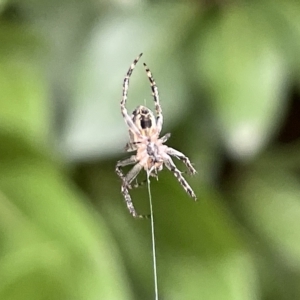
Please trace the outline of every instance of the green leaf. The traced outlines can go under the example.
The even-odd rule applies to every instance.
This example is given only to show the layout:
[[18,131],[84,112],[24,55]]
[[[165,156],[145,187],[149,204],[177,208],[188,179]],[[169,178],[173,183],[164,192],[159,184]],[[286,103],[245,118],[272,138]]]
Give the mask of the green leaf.
[[208,260],[201,260],[190,257],[185,257],[173,255],[173,259],[168,268],[169,272],[164,279],[166,288],[166,293],[163,298],[172,300],[187,299],[199,299],[201,298],[209,300],[221,299],[224,300],[238,300],[243,299],[248,300],[257,299],[259,293],[257,284],[255,270],[251,260],[250,256],[242,252],[236,252],[229,255],[224,255],[221,259],[217,258]]
[[[94,215],[89,207],[82,202],[85,198],[76,191],[62,173],[58,171],[54,163],[50,161],[38,150],[30,146],[24,139],[10,136],[0,131],[0,138],[5,147],[0,148],[0,242],[2,251],[0,257],[0,299],[41,299],[45,295],[52,299],[119,299],[130,299],[130,292],[124,271],[113,241],[110,237],[102,220]],[[8,153],[8,149],[15,150]]]
[[198,61],[198,68],[204,79],[204,86],[210,93],[213,111],[225,145],[230,155],[239,158],[251,157],[267,144],[270,138],[278,127],[285,106],[284,97],[285,93],[286,75],[285,61],[276,48],[269,25],[262,17],[258,17],[249,7],[231,6],[231,9],[224,11],[217,21],[206,28],[204,39],[200,41],[199,48],[200,59]]
[[1,26],[0,31],[0,59],[0,126],[13,132],[24,135],[33,143],[43,143],[48,135],[48,126],[49,110],[46,101],[46,92],[45,79],[43,75],[42,70],[38,65],[38,61],[33,60],[34,56],[38,57],[39,49],[38,44],[36,39],[29,31],[23,30],[21,35],[18,26]]
[[274,165],[266,167],[264,164],[261,169],[259,165],[238,182],[237,195],[239,199],[240,209],[243,215],[249,224],[255,231],[277,254],[281,261],[293,269],[300,269],[300,242],[299,238],[300,224],[300,205],[299,200],[300,186],[297,179],[282,168],[277,169]]

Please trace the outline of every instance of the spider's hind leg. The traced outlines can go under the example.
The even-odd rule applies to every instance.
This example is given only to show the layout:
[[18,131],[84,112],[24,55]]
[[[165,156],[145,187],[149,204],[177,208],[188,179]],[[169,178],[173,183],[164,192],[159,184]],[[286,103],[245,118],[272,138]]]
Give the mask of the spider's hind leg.
[[128,209],[131,215],[136,218],[149,218],[149,216],[147,215],[141,215],[137,214],[137,213],[135,209],[129,193],[128,187],[126,181],[124,181],[121,188],[121,191],[123,195]]
[[171,158],[172,157],[168,157],[168,158],[164,160],[164,163],[168,169],[172,172],[179,182],[185,191],[195,200],[197,200],[197,198],[194,192],[190,186],[182,175],[182,172],[178,170]]
[[115,169],[117,174],[122,180],[122,182],[121,191],[123,195],[128,209],[132,216],[138,218],[148,218],[148,216],[146,215],[141,215],[137,214],[130,196],[129,192],[129,188],[131,188],[130,184],[136,177],[140,171],[141,171],[142,167],[140,164],[136,164],[124,177],[124,175],[121,169],[121,167],[132,164],[136,163],[136,156],[134,155],[129,158],[118,162]]
[[115,168],[115,170],[118,176],[123,180],[125,179],[125,177],[121,169],[121,167],[123,167],[129,165],[135,164],[137,162],[136,157],[137,156],[133,155],[132,156],[126,159],[118,161],[117,164]]
[[193,175],[197,173],[197,172],[191,163],[188,157],[186,156],[182,153],[177,150],[176,150],[172,148],[168,147],[167,152],[167,154],[171,155],[181,160],[186,166],[189,171],[189,173]]

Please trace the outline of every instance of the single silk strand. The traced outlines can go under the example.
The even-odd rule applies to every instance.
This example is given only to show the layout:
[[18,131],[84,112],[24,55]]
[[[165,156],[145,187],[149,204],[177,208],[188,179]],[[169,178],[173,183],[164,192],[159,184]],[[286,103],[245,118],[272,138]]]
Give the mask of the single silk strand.
[[148,191],[150,208],[150,212],[151,228],[152,245],[153,263],[154,280],[155,296],[155,300],[158,300],[158,291],[157,272],[156,254],[155,235],[154,220],[153,215],[153,211],[152,200],[150,184],[150,173],[148,170],[147,175],[147,179]]

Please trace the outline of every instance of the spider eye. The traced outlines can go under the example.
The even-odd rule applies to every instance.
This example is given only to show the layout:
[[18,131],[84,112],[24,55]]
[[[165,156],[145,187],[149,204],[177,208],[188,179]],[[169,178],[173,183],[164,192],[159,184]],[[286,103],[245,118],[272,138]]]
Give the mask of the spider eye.
[[152,124],[152,123],[151,119],[149,119],[141,118],[141,125],[142,129],[151,128]]
[[146,114],[144,115],[149,114],[149,111],[146,109],[142,109],[141,112],[141,114]]

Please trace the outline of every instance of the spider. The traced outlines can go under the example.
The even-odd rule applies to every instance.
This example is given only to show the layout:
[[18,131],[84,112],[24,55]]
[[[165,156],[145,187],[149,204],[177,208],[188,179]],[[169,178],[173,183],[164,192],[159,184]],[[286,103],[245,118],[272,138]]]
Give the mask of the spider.
[[[157,177],[157,172],[161,171],[164,165],[172,172],[186,192],[195,200],[197,200],[195,193],[182,175],[182,172],[178,170],[171,158],[173,156],[183,161],[187,168],[190,174],[195,174],[196,172],[189,159],[182,153],[163,144],[172,136],[168,133],[159,138],[163,123],[163,118],[162,111],[159,100],[159,96],[157,86],[149,69],[145,63],[143,64],[150,83],[155,105],[156,118],[151,110],[144,106],[138,106],[129,117],[126,107],[126,103],[130,77],[137,63],[142,55],[142,52],[132,63],[124,79],[123,86],[123,91],[121,103],[121,113],[129,129],[129,135],[130,139],[124,148],[128,152],[136,151],[136,154],[126,159],[117,162],[115,171],[122,181],[121,191],[124,197],[129,211],[133,217],[143,218],[147,216],[137,214],[133,204],[128,190],[141,184],[131,185],[132,182],[143,168],[149,176]],[[134,165],[132,169],[124,176],[121,168],[128,165]]]

